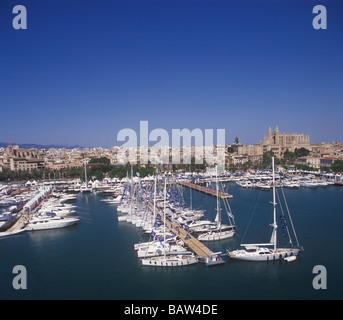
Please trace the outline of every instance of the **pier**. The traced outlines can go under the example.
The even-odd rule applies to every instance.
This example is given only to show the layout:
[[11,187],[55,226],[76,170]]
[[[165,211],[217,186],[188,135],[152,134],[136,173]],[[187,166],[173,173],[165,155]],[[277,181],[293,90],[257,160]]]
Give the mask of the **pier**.
[[[177,222],[172,220],[167,216],[164,218],[163,210],[156,208],[156,210],[161,217],[161,221],[165,221],[165,225],[168,229],[171,232],[182,240],[207,266],[211,266],[225,263],[224,259],[221,257],[222,253],[220,252],[217,253],[213,252],[206,246],[192,235],[186,230]],[[153,212],[153,207],[152,203],[149,203],[148,206],[151,212]]]
[[12,223],[6,231],[17,231],[23,229],[32,217],[35,212],[37,212],[37,211],[42,203],[51,192],[51,188],[44,188],[30,200],[23,207],[20,212],[20,215],[13,224]]
[[17,231],[23,229],[25,226],[29,221],[32,218],[33,212],[30,212],[22,210],[21,216],[17,219],[15,223],[9,228],[8,229],[7,231]]
[[[221,252],[216,253],[211,251],[210,249],[193,236],[186,230],[180,225],[176,222],[171,221],[170,218],[166,217],[165,222],[166,227],[174,234],[182,240],[192,251],[196,253],[199,258],[208,266],[211,266],[225,263],[224,259],[221,256]],[[164,219],[162,211],[160,213],[162,219]]]
[[[217,194],[216,190],[215,190],[205,187],[190,183],[191,182],[182,181],[177,182],[182,185],[196,190],[213,196],[217,196]],[[218,194],[219,198],[224,199],[232,199],[233,197],[234,196],[224,192],[218,192]]]

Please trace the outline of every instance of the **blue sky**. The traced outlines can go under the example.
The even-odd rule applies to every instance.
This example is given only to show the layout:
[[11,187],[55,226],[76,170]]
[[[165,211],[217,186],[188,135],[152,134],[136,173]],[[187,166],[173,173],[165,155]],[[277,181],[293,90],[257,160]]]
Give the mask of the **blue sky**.
[[[0,142],[51,144],[73,144],[108,147],[117,144],[117,133],[124,128],[139,129],[139,121],[149,121],[149,129],[162,128],[171,132],[171,129],[226,129],[228,143],[232,143],[236,135],[243,144],[258,143],[271,125],[273,130],[277,124],[281,132],[298,132],[310,135],[312,142],[342,140],[343,94],[343,2],[338,0],[325,1],[297,0],[280,1],[172,0],[138,1],[72,0],[2,0],[0,6]],[[28,13],[28,30],[14,30],[12,26],[12,9],[17,4],[25,5]],[[318,4],[326,5],[328,30],[316,30],[312,28],[313,7]]]

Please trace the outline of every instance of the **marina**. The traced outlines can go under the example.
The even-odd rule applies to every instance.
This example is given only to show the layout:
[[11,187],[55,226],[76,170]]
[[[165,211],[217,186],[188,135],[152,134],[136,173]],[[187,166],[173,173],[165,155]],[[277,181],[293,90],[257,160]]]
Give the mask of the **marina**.
[[[300,240],[305,249],[304,253],[299,254],[296,260],[291,256],[281,262],[251,263],[235,261],[226,253],[239,248],[241,243],[255,243],[257,226],[261,232],[264,224],[270,222],[269,215],[250,226],[249,233],[245,235],[245,228],[249,226],[250,216],[256,205],[253,199],[259,198],[259,204],[266,203],[256,215],[265,216],[262,212],[270,207],[269,200],[272,193],[258,188],[242,188],[234,180],[222,182],[223,186],[220,190],[229,190],[234,196],[232,200],[219,198],[221,207],[225,208],[224,201],[229,201],[235,218],[236,233],[233,237],[212,241],[200,241],[201,226],[212,227],[216,219],[217,197],[174,183],[176,179],[152,178],[143,180],[130,179],[85,193],[59,188],[44,189],[40,186],[22,193],[22,201],[25,193],[29,194],[23,207],[31,207],[31,216],[44,215],[54,210],[64,208],[63,217],[77,217],[77,223],[65,227],[33,231],[15,226],[20,224],[13,224],[11,230],[2,230],[0,244],[4,257],[2,267],[12,263],[15,254],[22,257],[21,263],[32,269],[38,268],[37,262],[47,259],[54,262],[55,267],[50,264],[42,263],[40,269],[49,268],[45,276],[45,270],[26,295],[34,299],[40,297],[41,287],[51,272],[57,276],[47,293],[47,297],[80,298],[91,298],[98,297],[120,299],[143,299],[177,298],[181,299],[216,298],[253,298],[254,294],[261,294],[264,287],[260,281],[265,282],[269,289],[264,289],[263,298],[274,297],[271,293],[275,284],[273,278],[262,276],[271,267],[279,276],[288,278],[288,292],[279,292],[276,298],[309,298],[339,296],[338,287],[325,295],[305,289],[297,293],[290,288],[299,277],[312,281],[311,265],[321,263],[334,270],[338,268],[331,265],[328,252],[316,253],[314,247],[322,247],[316,239],[313,227],[319,224],[330,231],[330,235],[323,244],[337,242],[341,236],[336,222],[334,226],[324,222],[324,216],[331,220],[340,218],[337,212],[342,195],[342,188],[333,184],[318,188],[283,188],[289,199]],[[80,274],[94,270],[94,263],[99,264],[104,273],[110,272],[109,267],[115,265],[121,256],[127,267],[115,267],[117,275],[107,284],[100,274],[87,284],[73,281],[70,277],[77,279],[79,270],[85,268]],[[208,269],[211,273],[211,279],[221,283],[220,277],[226,278],[225,282],[233,288],[239,283],[239,276],[251,282],[249,295],[242,290],[218,290],[218,286],[205,279],[203,273]],[[169,279],[184,290],[182,294],[168,281],[168,294],[151,284],[156,276],[163,282]],[[196,277],[201,277],[208,289],[206,294],[196,287]],[[141,295],[129,289],[137,284],[147,289]],[[51,254],[58,252],[67,257],[58,262]],[[184,274],[192,284],[189,288],[181,284]],[[150,219],[156,215],[159,227],[154,229]],[[40,250],[27,256],[22,251],[32,252],[32,244]],[[85,288],[102,287],[101,293],[92,292]],[[109,203],[101,200],[118,197],[118,203]],[[71,272],[60,274],[56,268],[67,268]],[[10,290],[3,297],[15,297],[16,293]],[[150,250],[151,256],[138,256],[139,247],[141,254]],[[7,194],[7,205],[19,200],[13,196],[11,202]],[[44,197],[38,203],[31,200],[40,195]],[[264,243],[270,234],[267,227],[267,232],[260,243]],[[166,201],[164,201],[164,182],[167,186]],[[228,224],[228,217],[223,216],[223,225]],[[0,284],[5,287],[11,275]],[[214,177],[206,183],[216,185]],[[69,294],[62,289],[62,285],[70,289]],[[168,252],[170,247],[181,251]],[[251,287],[253,283],[259,286],[258,290]],[[136,278],[144,275],[146,281]],[[148,197],[142,198],[142,190]],[[73,258],[70,252],[78,252]],[[96,259],[91,262],[89,254]],[[120,216],[127,219],[120,222]],[[81,250],[80,243],[87,251]],[[290,272],[293,280],[287,277]],[[112,192],[103,192],[106,188]],[[134,195],[131,202],[129,195]],[[3,207],[3,214],[8,211]],[[151,245],[156,244],[155,251]],[[162,248],[168,249],[161,253]],[[138,199],[144,199],[140,204]]]
[[0,301],[18,300],[121,300],[114,312],[123,315],[177,316],[181,314],[228,316],[236,306],[236,300],[272,300],[343,300],[343,169],[342,102],[343,0],[317,1],[163,1],[44,1],[33,1],[3,1],[1,7],[2,60],[0,159]]

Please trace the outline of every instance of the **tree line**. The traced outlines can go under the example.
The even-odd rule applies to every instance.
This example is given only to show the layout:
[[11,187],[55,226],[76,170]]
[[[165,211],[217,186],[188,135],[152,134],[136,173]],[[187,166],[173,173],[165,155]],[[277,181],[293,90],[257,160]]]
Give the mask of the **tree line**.
[[[38,169],[34,169],[30,171],[11,171],[5,168],[0,174],[0,181],[5,182],[20,182],[30,180],[63,179],[79,178],[84,181],[85,179],[85,172],[83,167],[70,167],[57,170],[46,168]],[[282,159],[277,158],[273,152],[269,151],[264,153],[261,161],[252,162],[250,159],[243,164],[237,165],[230,164],[226,169],[233,171],[241,170],[245,171],[250,168],[254,170],[271,168],[272,158],[274,156],[276,166],[280,164],[286,168],[290,165],[295,165],[295,168],[310,171],[317,171],[318,169],[306,165],[296,164],[295,161],[298,157],[309,155],[309,150],[302,148],[293,152],[285,152]],[[103,157],[101,158],[92,158],[87,167],[87,177],[88,181],[92,179],[102,180],[106,177],[122,179],[126,176],[131,176],[131,164],[121,165],[111,165],[108,158]],[[179,170],[196,172],[200,172],[206,170],[206,163],[202,164],[196,164],[193,158],[190,164],[181,164],[168,166],[162,165],[156,166],[149,163],[145,166],[135,165],[132,166],[134,177],[138,173],[140,177],[144,177],[154,175],[158,171],[172,171],[174,172]],[[337,160],[329,167],[322,167],[320,170],[330,172],[343,172],[343,160]]]

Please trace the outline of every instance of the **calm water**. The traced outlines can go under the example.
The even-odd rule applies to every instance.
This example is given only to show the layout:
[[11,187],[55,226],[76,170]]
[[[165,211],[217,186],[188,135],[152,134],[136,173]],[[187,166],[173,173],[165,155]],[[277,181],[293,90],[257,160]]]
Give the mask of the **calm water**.
[[[247,262],[230,260],[224,265],[208,268],[202,263],[180,268],[151,268],[142,266],[133,249],[133,244],[139,241],[140,236],[135,226],[126,222],[117,223],[115,207],[107,205],[99,201],[103,197],[97,194],[79,195],[77,214],[82,218],[79,225],[63,229],[31,232],[7,238],[0,239],[0,299],[194,299],[219,300],[228,299],[342,299],[343,275],[343,188],[334,186],[325,188],[285,190],[287,199],[300,243],[304,246],[305,251],[295,262],[289,263],[282,261],[263,263]],[[238,227],[236,237],[221,242],[207,243],[210,248],[236,249],[244,236],[245,243],[268,241],[272,230],[268,225],[272,218],[271,199],[272,191],[246,190],[231,183],[228,191],[235,196],[230,202]],[[193,208],[205,208],[207,216],[213,219],[215,215],[216,198],[193,191]],[[316,290],[311,286],[314,275],[311,271],[315,265],[324,265],[327,270],[327,290]],[[27,290],[15,290],[12,286],[13,277],[12,270],[15,265],[24,265],[27,269]],[[189,190],[185,188],[185,199],[189,202]]]

